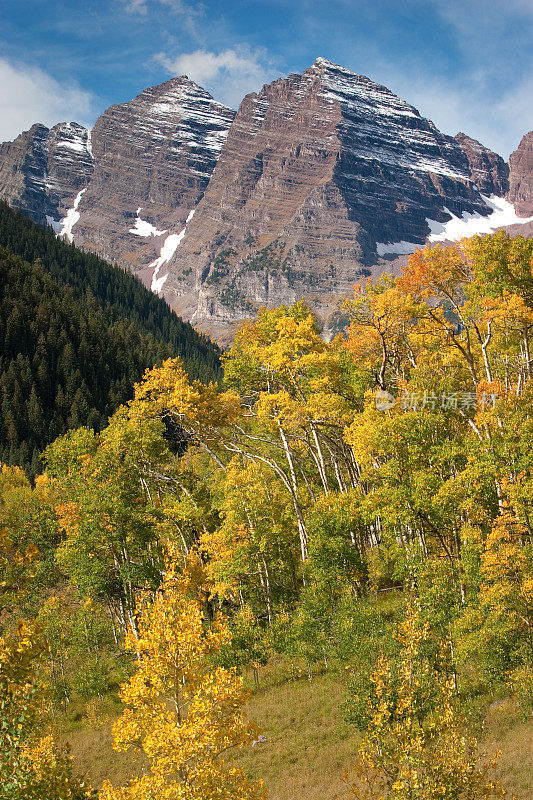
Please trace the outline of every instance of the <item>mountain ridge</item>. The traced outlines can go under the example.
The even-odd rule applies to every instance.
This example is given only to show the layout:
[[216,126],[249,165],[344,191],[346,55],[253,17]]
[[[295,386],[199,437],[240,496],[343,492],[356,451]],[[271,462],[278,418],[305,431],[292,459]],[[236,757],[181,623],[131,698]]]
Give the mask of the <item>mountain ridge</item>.
[[88,183],[93,171],[93,161],[90,131],[75,122],[64,122],[49,128],[39,123],[34,124],[29,131],[23,132],[12,142],[0,143],[0,196],[14,207],[27,212],[34,221],[40,224],[57,224],[72,205],[77,194]]
[[33,152],[46,151],[45,167],[55,164],[50,134],[36,126],[9,145],[0,145],[0,195],[48,223],[78,245],[132,271],[185,318],[225,341],[237,324],[260,308],[305,298],[326,325],[338,301],[362,275],[379,274],[392,256],[423,244],[456,220],[483,219],[521,224],[521,219],[506,206],[495,217],[492,197],[508,197],[523,217],[533,212],[533,160],[527,135],[511,159],[511,171],[502,158],[467,134],[444,135],[414,107],[377,82],[320,57],[304,71],[280,78],[244,98],[237,113],[214,100],[209,93],[183,75],[146,89],[131,101],[110,106],[99,118],[87,140],[91,163],[80,163],[81,179],[64,158],[58,162],[63,169],[65,189],[59,200],[61,179],[54,190],[41,167],[23,169]]

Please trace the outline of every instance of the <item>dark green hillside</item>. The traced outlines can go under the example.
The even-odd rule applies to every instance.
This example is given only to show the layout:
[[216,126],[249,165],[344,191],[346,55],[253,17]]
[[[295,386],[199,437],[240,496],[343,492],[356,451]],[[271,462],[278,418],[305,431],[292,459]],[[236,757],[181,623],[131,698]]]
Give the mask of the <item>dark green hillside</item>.
[[219,373],[218,348],[179,319],[162,300],[154,296],[133,277],[93,256],[57,241],[53,234],[0,204],[0,462],[21,466],[31,475],[39,470],[39,454],[44,447],[69,428],[87,425],[99,430],[114,410],[132,396],[132,387],[146,368],[170,356],[181,355],[190,374],[205,380],[217,380]]
[[8,248],[30,264],[39,258],[44,268],[59,285],[67,285],[73,289],[77,297],[92,297],[98,305],[106,311],[107,318],[114,321],[124,319],[137,324],[139,330],[152,336],[174,355],[182,357],[190,374],[205,381],[220,378],[219,348],[207,338],[198,333],[190,324],[183,321],[171,310],[166,302],[144,287],[138,279],[129,273],[106,262],[93,254],[85,252],[56,238],[52,230],[39,226],[20,212],[12,210],[6,203],[0,201],[0,246]]

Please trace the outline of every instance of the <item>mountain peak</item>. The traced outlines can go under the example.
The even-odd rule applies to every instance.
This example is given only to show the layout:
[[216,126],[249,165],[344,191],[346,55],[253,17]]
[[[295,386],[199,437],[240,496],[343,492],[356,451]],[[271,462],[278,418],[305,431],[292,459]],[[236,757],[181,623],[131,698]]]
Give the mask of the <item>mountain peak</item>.
[[95,160],[94,175],[76,210],[78,216],[73,232],[74,242],[84,247],[96,247],[102,256],[132,270],[149,286],[154,286],[154,274],[165,240],[162,234],[168,234],[169,245],[185,226],[187,218],[200,199],[206,187],[235,115],[233,110],[214,100],[208,92],[185,75],[180,75],[146,89],[129,102],[110,106],[96,122],[91,136]]
[[314,60],[312,67],[332,68],[345,69],[341,66],[321,56],[319,56]]
[[511,175],[509,194],[510,201],[514,203],[519,214],[525,216],[533,215],[533,131],[529,131],[522,139],[518,147],[511,155],[509,160]]
[[118,105],[127,105],[130,103],[145,103],[152,104],[153,102],[166,101],[173,103],[177,105],[184,101],[192,99],[202,99],[216,103],[209,92],[184,75],[175,76],[159,84],[148,87],[141,92],[132,100],[127,103]]
[[93,167],[93,162],[90,144],[90,135],[86,128],[74,122],[62,122],[49,128],[39,123],[35,124],[27,131],[19,135],[14,141],[0,144],[0,196],[14,207],[21,208],[38,223],[56,223],[67,212],[78,192],[89,180]]
[[502,158],[477,140],[460,131],[454,138],[464,152],[468,160],[470,173],[472,179],[482,194],[486,196],[495,195],[502,198],[509,190],[509,168]]

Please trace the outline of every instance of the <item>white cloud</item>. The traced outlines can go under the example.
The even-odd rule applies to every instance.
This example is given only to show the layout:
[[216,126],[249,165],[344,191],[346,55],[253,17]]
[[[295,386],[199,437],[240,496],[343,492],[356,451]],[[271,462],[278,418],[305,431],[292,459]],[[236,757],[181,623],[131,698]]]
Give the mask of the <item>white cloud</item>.
[[24,130],[29,129],[33,123],[39,122],[49,126],[61,121],[75,121],[85,124],[91,124],[93,117],[94,96],[72,82],[60,83],[41,69],[18,63],[12,63],[0,57],[0,85],[2,89],[0,96],[0,141],[11,140]]
[[147,14],[147,4],[146,0],[129,0],[129,2],[126,2],[126,10],[132,13],[136,13]]
[[420,113],[432,120],[440,130],[451,135],[462,131],[475,138],[507,159],[509,155],[517,146],[522,136],[533,128],[533,113],[530,100],[533,89],[533,78],[519,84],[495,101],[488,92],[480,90],[475,81],[457,86],[446,82],[424,81],[418,83],[406,82],[405,95],[409,101],[419,109]]
[[165,31],[167,40],[173,38],[170,32],[171,26],[167,15],[176,15],[179,19],[181,33],[185,32],[195,41],[199,41],[199,36],[197,28],[198,23],[205,14],[205,8],[201,2],[190,4],[182,0],[118,0],[130,15],[135,15],[140,19],[164,16],[166,20]]
[[149,5],[154,6],[158,4],[167,8],[177,13],[191,14],[194,10],[187,6],[180,0],[123,0],[127,11],[131,13],[138,13],[144,15],[148,14],[149,9]]
[[[489,3],[484,0],[436,0],[430,0],[439,14],[459,35],[469,46],[478,43],[486,53],[488,47],[498,47],[498,41],[492,40],[487,40],[487,33],[504,32],[505,27],[508,23],[519,22],[523,26],[529,27],[533,19],[533,5],[530,0],[493,0]],[[522,35],[526,32],[522,26]],[[527,38],[523,39],[526,44]]]
[[508,139],[512,150],[516,149],[522,137],[533,129],[533,112],[531,100],[533,96],[533,77],[530,77],[520,83],[504,96],[498,103],[496,107],[499,123],[508,133]]
[[245,46],[238,46],[216,53],[201,49],[172,58],[163,53],[156,54],[154,59],[173,75],[184,74],[204,88],[208,89],[216,99],[236,108],[247,93],[259,90],[263,84],[269,82],[279,74],[273,67],[263,48],[253,50]]

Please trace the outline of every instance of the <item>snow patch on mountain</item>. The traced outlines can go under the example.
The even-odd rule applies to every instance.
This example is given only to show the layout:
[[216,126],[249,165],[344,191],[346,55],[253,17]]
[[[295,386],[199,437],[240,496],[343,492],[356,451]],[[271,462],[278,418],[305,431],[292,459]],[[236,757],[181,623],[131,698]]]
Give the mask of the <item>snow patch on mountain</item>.
[[80,140],[73,139],[71,140],[64,140],[59,143],[59,146],[69,149],[73,150],[80,153],[84,153],[88,152],[86,144]]
[[[504,198],[493,195],[489,197],[481,195],[486,205],[491,209],[491,213],[487,216],[476,213],[463,212],[461,218],[455,215],[445,206],[443,211],[451,216],[445,223],[426,218],[431,232],[428,238],[429,243],[452,241],[458,241],[464,238],[469,238],[479,234],[489,234],[504,226],[533,222],[533,216],[524,218],[517,215],[514,205]],[[376,249],[379,257],[389,254],[406,255],[414,253],[421,245],[404,241],[393,243],[376,243]]]
[[66,216],[61,221],[61,227],[58,232],[58,236],[65,237],[71,244],[73,241],[72,227],[80,220],[80,212],[77,210],[82,196],[87,189],[87,187],[79,191],[75,199],[72,208],[68,210]]
[[473,236],[477,234],[487,234],[503,226],[515,224],[523,224],[533,221],[533,217],[524,218],[517,215],[514,205],[505,199],[494,195],[488,197],[481,195],[485,203],[492,211],[487,217],[476,213],[463,212],[462,216],[458,217],[453,214],[445,207],[444,211],[450,215],[450,219],[443,223],[428,219],[426,219],[431,231],[428,241],[433,242],[455,241]]
[[171,260],[184,236],[187,228],[185,226],[180,233],[167,235],[160,252],[160,256],[149,265],[149,267],[154,267],[154,271],[150,288],[154,292],[159,293],[168,277],[168,272],[165,276],[158,277],[159,269]]
[[152,292],[159,293],[161,290],[168,277],[168,273],[160,278],[157,277],[160,268],[159,264],[154,271],[152,278],[151,286],[150,287]]
[[88,128],[90,129],[87,129],[87,140],[86,144],[87,150],[92,160],[94,160],[94,158],[92,146],[92,129]]
[[154,267],[154,271],[151,284],[151,290],[157,293],[159,293],[168,277],[168,272],[165,276],[158,277],[160,268],[171,260],[185,235],[187,225],[193,217],[196,209],[192,209],[187,216],[184,228],[177,234],[171,234],[166,237],[160,252],[160,256],[149,265],[149,267]]
[[142,237],[159,236],[167,232],[167,230],[157,230],[157,228],[146,220],[143,220],[139,215],[142,209],[140,206],[137,210],[137,215],[134,227],[129,229],[129,233]]

